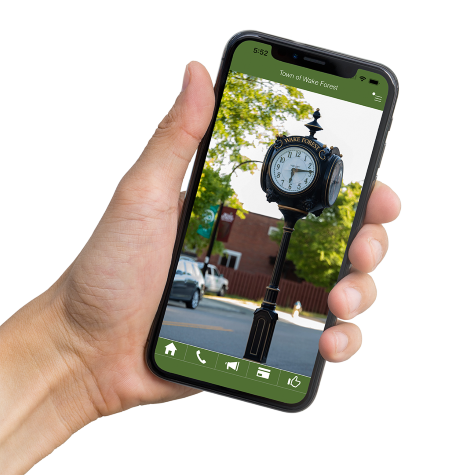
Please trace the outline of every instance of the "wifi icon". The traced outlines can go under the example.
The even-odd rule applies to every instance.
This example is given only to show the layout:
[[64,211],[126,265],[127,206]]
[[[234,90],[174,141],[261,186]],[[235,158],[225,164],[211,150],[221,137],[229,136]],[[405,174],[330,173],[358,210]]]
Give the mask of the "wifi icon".
[[366,80],[366,77],[362,76],[361,76],[358,78],[362,81]]

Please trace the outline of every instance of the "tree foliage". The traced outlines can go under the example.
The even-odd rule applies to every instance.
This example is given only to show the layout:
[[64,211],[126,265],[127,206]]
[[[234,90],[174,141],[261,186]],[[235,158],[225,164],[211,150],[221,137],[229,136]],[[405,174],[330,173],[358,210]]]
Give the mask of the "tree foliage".
[[[358,182],[344,185],[334,205],[324,210],[322,214],[318,217],[311,215],[297,223],[290,242],[287,258],[295,264],[297,276],[307,281],[330,290],[336,282],[359,199],[362,187]],[[283,223],[279,223],[280,231],[272,234],[271,238],[278,243],[281,239]]]
[[[202,174],[185,239],[185,249],[193,250],[199,255],[208,245],[209,240],[197,234],[198,226],[206,226],[204,220],[205,212],[212,206],[222,202],[227,206],[238,209],[238,216],[244,219],[246,212],[230,184],[231,175],[224,173],[221,169],[234,165],[241,165],[240,170],[253,172],[258,166],[254,163],[242,163],[249,160],[241,151],[248,147],[269,146],[277,133],[285,133],[284,123],[289,118],[306,119],[314,112],[312,107],[304,101],[303,94],[296,88],[279,84],[260,78],[230,71],[219,109],[206,162]],[[222,253],[224,247],[222,243],[216,241],[212,253]]]
[[[208,159],[214,164],[221,164],[226,161],[241,163],[249,159],[241,153],[243,148],[261,145],[270,146],[275,139],[275,135],[286,133],[284,125],[285,121],[292,117],[299,120],[309,118],[314,111],[311,105],[307,104],[301,91],[294,87],[279,84],[260,78],[240,73],[229,71],[226,86],[222,97],[212,138],[211,147],[208,153]],[[257,168],[256,164],[247,164],[240,168],[244,170],[253,170]]]
[[[227,206],[237,209],[237,214],[240,218],[244,218],[246,212],[243,208],[230,184],[231,179],[231,175],[224,176],[220,174],[219,169],[214,168],[207,161],[203,169],[190,220],[185,237],[185,245],[187,249],[193,250],[199,255],[208,245],[209,240],[203,237],[197,233],[199,226],[207,227],[208,225],[204,219],[206,212],[211,206],[223,203]],[[213,249],[214,253],[222,253],[224,249],[223,243],[216,240]]]

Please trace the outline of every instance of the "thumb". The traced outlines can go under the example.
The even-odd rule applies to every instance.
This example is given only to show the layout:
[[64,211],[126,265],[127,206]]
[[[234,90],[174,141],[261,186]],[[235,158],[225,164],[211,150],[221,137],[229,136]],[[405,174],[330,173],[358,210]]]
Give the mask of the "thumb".
[[215,98],[211,79],[205,67],[197,62],[192,62],[187,65],[184,75],[182,91],[178,96],[173,107],[159,125],[139,159],[124,177],[119,185],[120,198],[126,202],[138,202],[143,206],[148,204],[160,214],[178,206],[180,188],[187,168],[199,144],[209,125],[215,105]]

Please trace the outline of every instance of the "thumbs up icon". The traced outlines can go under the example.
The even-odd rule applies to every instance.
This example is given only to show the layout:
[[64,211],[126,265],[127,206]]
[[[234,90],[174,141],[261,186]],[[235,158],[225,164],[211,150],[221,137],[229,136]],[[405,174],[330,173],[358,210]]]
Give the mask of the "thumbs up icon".
[[290,377],[288,380],[288,385],[290,385],[294,388],[297,388],[301,383],[301,381],[299,381],[297,376],[295,376],[295,377],[291,379]]

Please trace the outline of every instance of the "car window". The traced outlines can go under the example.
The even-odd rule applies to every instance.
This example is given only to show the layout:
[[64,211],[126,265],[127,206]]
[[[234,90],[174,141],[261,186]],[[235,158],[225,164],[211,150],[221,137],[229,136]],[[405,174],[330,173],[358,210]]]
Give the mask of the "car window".
[[185,265],[184,261],[180,259],[177,267],[177,274],[178,272],[179,271],[184,274],[186,272]]
[[212,269],[215,276],[219,276],[219,274],[216,269],[212,268],[214,269]]
[[200,275],[202,275],[200,270],[197,264],[195,263],[192,264],[193,274],[194,276],[198,281],[200,277]]
[[212,270],[209,266],[207,269],[207,274],[212,275]]
[[191,275],[191,267],[190,269],[191,264],[190,262],[186,262],[185,265],[186,269],[186,273],[187,275]]

